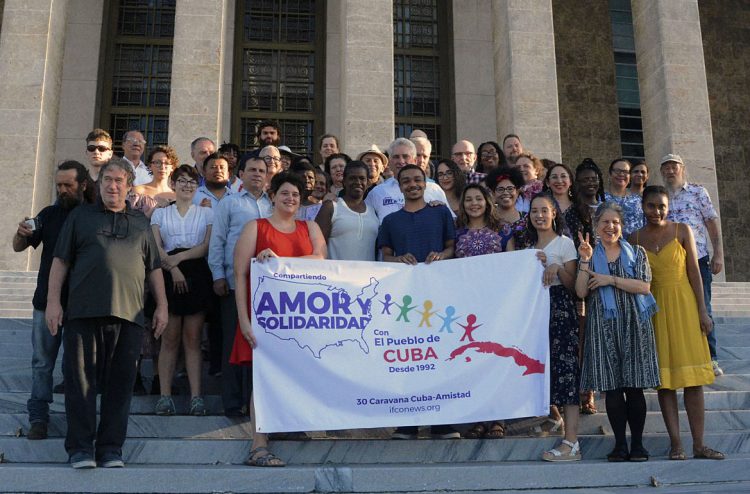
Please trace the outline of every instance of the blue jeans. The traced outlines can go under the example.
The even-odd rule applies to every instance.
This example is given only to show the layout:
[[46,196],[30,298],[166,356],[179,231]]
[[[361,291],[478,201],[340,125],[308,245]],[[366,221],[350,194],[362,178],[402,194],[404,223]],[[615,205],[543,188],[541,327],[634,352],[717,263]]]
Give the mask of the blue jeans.
[[[712,294],[711,286],[713,277],[710,266],[710,259],[708,255],[698,259],[699,268],[702,280],[705,304],[709,315],[712,318],[711,298]],[[716,338],[716,328],[714,328],[707,337],[711,357],[712,361],[717,359],[716,352],[717,345]]]
[[49,423],[49,405],[53,400],[53,373],[62,339],[62,330],[58,331],[56,336],[51,335],[46,325],[45,318],[45,312],[34,309],[32,324],[32,346],[33,350],[32,361],[32,381],[31,396],[27,403],[27,407],[30,425],[38,422]]

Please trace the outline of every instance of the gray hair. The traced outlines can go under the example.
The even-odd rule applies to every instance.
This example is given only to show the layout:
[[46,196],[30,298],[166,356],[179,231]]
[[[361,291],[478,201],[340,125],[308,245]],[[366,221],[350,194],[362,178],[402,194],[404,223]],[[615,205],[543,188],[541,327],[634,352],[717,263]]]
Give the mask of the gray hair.
[[408,147],[410,152],[411,156],[416,157],[417,152],[415,144],[410,140],[404,137],[400,137],[391,142],[388,148],[388,152],[389,156],[393,156],[395,148],[399,146],[404,146]]
[[100,181],[106,171],[110,169],[120,169],[126,173],[127,181],[127,185],[132,188],[135,178],[135,173],[130,163],[121,158],[116,157],[111,159],[102,167],[98,176],[98,181]]
[[610,201],[600,203],[593,216],[593,224],[595,228],[601,217],[604,213],[608,211],[613,211],[619,216],[621,224],[624,220],[624,215],[623,208],[617,203]]
[[418,136],[416,137],[411,137],[410,139],[413,143],[422,145],[428,147],[431,152],[432,150],[432,144],[429,140],[429,139],[425,137]]
[[267,155],[271,148],[272,149],[276,149],[279,153],[280,155],[280,151],[278,147],[273,145],[267,145],[262,148],[259,153],[259,156],[263,157]]
[[215,142],[211,139],[207,137],[198,137],[192,141],[190,145],[191,151],[191,152],[194,151],[197,144],[203,141],[209,141],[215,148]]

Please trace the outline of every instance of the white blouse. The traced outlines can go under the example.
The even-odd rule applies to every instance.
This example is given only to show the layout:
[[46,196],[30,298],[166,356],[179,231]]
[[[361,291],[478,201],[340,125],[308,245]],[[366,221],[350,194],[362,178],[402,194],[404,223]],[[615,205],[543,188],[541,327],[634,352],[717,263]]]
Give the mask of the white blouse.
[[189,249],[203,242],[205,238],[207,226],[213,224],[213,212],[211,208],[198,206],[194,204],[190,206],[185,216],[181,216],[175,203],[165,208],[158,208],[154,210],[150,224],[159,226],[159,232],[162,239],[164,251],[168,253],[177,248]]

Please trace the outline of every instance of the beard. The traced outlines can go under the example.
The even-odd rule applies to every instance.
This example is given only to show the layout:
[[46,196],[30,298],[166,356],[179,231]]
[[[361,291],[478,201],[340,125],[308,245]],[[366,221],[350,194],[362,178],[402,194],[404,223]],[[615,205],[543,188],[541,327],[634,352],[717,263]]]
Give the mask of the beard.
[[212,189],[219,189],[227,186],[228,182],[228,178],[227,180],[219,181],[210,181],[206,178],[205,183],[207,188]]
[[72,195],[68,194],[62,194],[58,196],[58,200],[59,204],[62,208],[66,210],[70,210],[74,208],[82,203],[84,198],[83,196],[83,192],[80,188],[76,193]]

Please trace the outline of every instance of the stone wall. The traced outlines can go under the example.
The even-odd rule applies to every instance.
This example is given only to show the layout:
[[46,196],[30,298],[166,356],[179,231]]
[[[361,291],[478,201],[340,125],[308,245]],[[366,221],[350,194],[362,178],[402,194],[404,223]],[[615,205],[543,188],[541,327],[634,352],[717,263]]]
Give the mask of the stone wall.
[[750,175],[747,170],[750,165],[750,128],[747,117],[750,112],[750,92],[746,89],[750,77],[750,0],[699,0],[699,6],[714,144],[721,211],[727,281],[750,281],[750,258],[747,254],[747,247],[750,243],[750,203],[747,198],[750,187]]
[[555,34],[555,52],[556,56],[562,154],[563,162],[574,168],[583,158],[590,157],[605,170],[610,161],[621,154],[611,27],[607,2],[572,2],[565,0],[552,0]]

